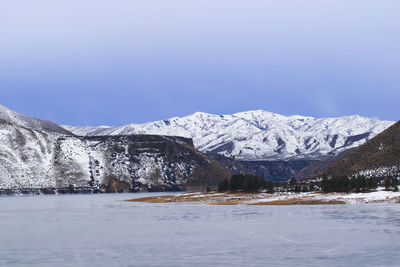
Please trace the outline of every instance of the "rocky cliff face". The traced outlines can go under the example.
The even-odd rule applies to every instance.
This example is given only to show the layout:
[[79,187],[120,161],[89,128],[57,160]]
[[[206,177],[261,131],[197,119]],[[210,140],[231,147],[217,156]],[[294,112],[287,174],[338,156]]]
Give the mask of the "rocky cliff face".
[[204,187],[217,185],[221,179],[230,177],[231,173],[214,161],[197,151],[194,147],[191,139],[148,135],[79,137],[41,129],[33,129],[8,120],[0,119],[0,191],[5,192],[30,191],[54,192],[58,190],[62,192],[87,191],[122,192],[145,190],[181,190],[193,186],[200,186]]
[[[129,136],[106,136],[84,137],[66,137],[58,138],[56,142],[54,164],[58,172],[57,176],[63,178],[56,184],[61,187],[69,186],[70,182],[77,181],[75,177],[81,177],[80,184],[88,184],[93,187],[100,188],[104,191],[110,192],[149,190],[181,190],[192,185],[213,186],[217,184],[222,177],[227,177],[231,174],[216,163],[194,149],[192,141],[186,138],[145,135],[133,135]],[[206,172],[205,177],[199,177],[198,172]]]

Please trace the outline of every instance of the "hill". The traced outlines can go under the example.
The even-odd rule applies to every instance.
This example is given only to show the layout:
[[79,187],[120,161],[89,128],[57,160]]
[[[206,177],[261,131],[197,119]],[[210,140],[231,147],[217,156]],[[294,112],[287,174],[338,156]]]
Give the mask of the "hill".
[[180,137],[148,135],[89,136],[81,137],[70,135],[68,131],[62,131],[52,123],[26,116],[16,116],[7,111],[6,115],[12,114],[8,118],[3,114],[0,124],[0,193],[31,192],[42,192],[46,193],[63,192],[91,192],[96,191],[113,192],[187,190],[193,188],[204,191],[206,187],[217,186],[220,181],[225,178],[230,178],[231,172],[224,168],[219,164],[194,148],[192,140]]
[[32,117],[21,114],[11,110],[1,105],[0,106],[0,120],[19,126],[25,127],[36,130],[41,130],[49,132],[57,133],[61,134],[74,135],[69,131],[53,122]]
[[388,176],[399,176],[400,162],[400,121],[399,121],[366,143],[356,148],[343,158],[335,162],[317,174],[317,176],[349,175],[360,173],[369,176],[383,177]]
[[297,179],[304,179],[315,176],[316,175],[320,172],[322,171],[336,162],[342,159],[354,150],[354,148],[351,148],[346,150],[335,156],[332,156],[323,160],[319,161],[315,161],[309,165],[294,174],[293,177]]

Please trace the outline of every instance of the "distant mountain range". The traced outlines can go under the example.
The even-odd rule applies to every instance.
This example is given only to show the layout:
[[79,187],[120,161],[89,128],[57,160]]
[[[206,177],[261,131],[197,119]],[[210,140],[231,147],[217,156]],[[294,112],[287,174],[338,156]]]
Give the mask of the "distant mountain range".
[[310,160],[319,160],[336,155],[350,148],[356,147],[364,143],[392,125],[394,122],[359,116],[349,116],[334,118],[317,118],[302,116],[285,116],[261,110],[257,110],[227,115],[215,115],[198,112],[185,117],[176,117],[171,119],[140,124],[133,124],[117,127],[109,127],[105,126],[97,127],[63,126],[67,130],[81,136],[147,134],[180,136],[193,139],[195,147],[204,153],[217,154],[243,161],[267,161]]
[[134,124],[118,127],[86,127],[60,126],[52,122],[31,117],[17,113],[0,105],[0,193],[22,190],[59,190],[67,192],[79,190],[96,190],[110,192],[146,190],[170,190],[211,187],[216,186],[221,179],[229,178],[232,173],[254,173],[272,181],[285,181],[292,177],[303,178],[342,173],[346,174],[356,172],[388,174],[387,167],[393,172],[393,168],[399,166],[398,123],[356,116],[319,119],[301,116],[284,116],[264,111],[253,111],[238,113],[231,115],[214,115],[203,113],[196,113],[189,116],[141,124]]

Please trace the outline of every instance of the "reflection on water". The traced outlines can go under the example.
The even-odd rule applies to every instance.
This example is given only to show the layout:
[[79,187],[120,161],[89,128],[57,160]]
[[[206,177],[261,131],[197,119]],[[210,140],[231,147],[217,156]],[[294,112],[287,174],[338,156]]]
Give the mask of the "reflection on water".
[[368,266],[397,265],[400,261],[399,251],[400,221],[400,205],[390,204],[305,206],[224,206],[156,204],[125,202],[120,200],[156,194],[120,194],[0,197],[0,265],[25,264],[45,266],[45,265],[104,266],[116,265],[157,266],[179,265],[188,266],[224,266],[228,264],[232,266],[285,266],[289,265],[306,266]]

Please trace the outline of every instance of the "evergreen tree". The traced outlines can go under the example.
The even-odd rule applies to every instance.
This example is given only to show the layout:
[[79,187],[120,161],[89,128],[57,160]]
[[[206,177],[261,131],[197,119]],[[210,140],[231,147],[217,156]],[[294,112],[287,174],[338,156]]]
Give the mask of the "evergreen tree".
[[242,186],[244,181],[244,175],[238,174],[232,176],[230,184],[230,189],[233,191],[237,191],[242,190]]
[[390,190],[389,189],[392,185],[392,183],[391,178],[387,177],[383,180],[383,184],[382,184],[385,188],[386,190]]
[[323,192],[348,192],[350,191],[352,187],[350,179],[346,176],[335,176],[329,179],[327,178],[324,178],[321,184]]
[[301,192],[301,188],[300,185],[296,185],[294,189],[294,192],[299,193]]
[[326,192],[330,192],[330,183],[328,178],[327,177],[323,177],[321,184],[321,187],[322,191]]
[[274,192],[274,184],[270,181],[265,181],[263,187],[266,191],[271,193]]
[[225,192],[229,190],[230,186],[229,181],[228,179],[225,179],[221,181],[218,186],[218,191],[223,192]]
[[374,177],[372,177],[367,180],[368,188],[370,189],[374,189],[378,187],[378,183],[376,178]]
[[263,178],[260,177],[252,174],[236,174],[231,177],[230,185],[230,189],[233,191],[253,192],[257,192],[258,191],[266,185],[269,186],[269,190],[273,190],[273,186],[272,183],[266,183]]
[[396,192],[400,189],[398,189],[399,181],[398,182],[397,178],[392,178],[393,180],[392,181],[392,185],[395,192]]

